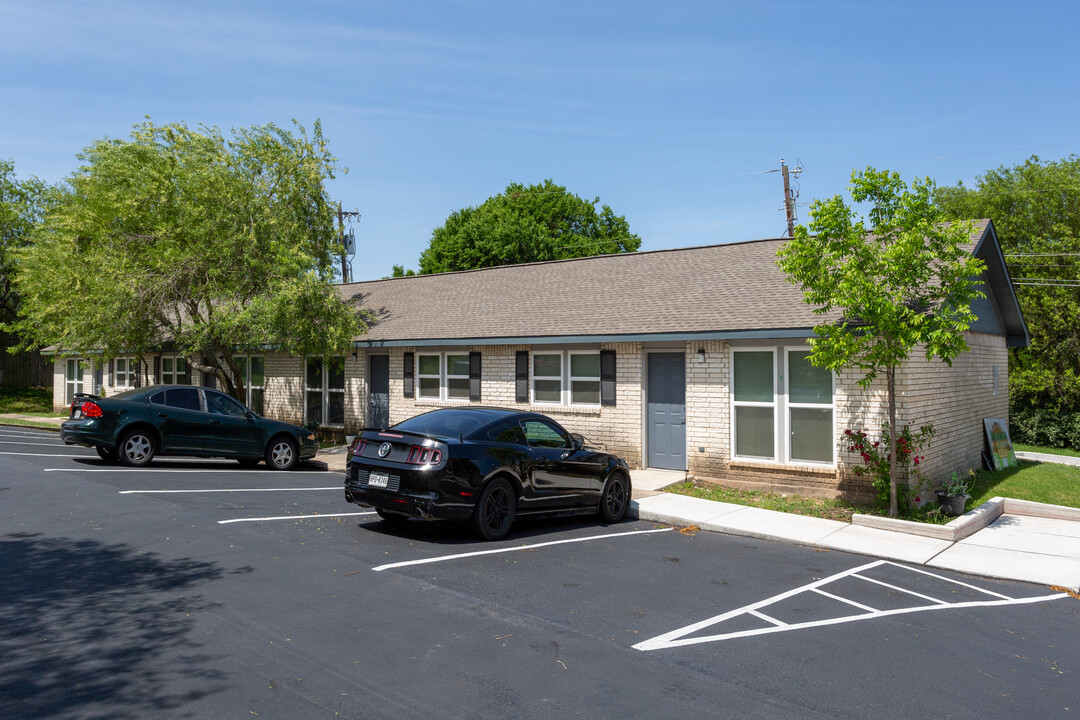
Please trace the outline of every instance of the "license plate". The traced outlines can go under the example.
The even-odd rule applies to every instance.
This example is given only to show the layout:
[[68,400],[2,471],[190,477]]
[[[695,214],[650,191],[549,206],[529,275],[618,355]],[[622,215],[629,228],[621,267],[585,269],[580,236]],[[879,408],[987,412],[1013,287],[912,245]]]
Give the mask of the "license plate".
[[387,473],[379,472],[370,472],[368,480],[368,485],[372,487],[380,487],[384,488],[388,486],[389,480],[389,476]]
[[73,414],[73,419],[81,419],[82,417],[82,413],[81,409],[76,409]]

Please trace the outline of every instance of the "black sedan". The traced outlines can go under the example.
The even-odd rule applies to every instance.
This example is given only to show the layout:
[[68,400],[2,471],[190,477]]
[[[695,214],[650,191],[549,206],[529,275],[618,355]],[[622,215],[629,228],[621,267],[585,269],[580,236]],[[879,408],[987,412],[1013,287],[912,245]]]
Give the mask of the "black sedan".
[[104,460],[137,467],[146,465],[157,455],[170,455],[235,458],[242,464],[251,466],[263,459],[272,470],[288,470],[317,453],[318,443],[309,431],[298,426],[261,417],[228,395],[214,390],[187,386],[152,386],[126,391],[108,398],[79,393],[70,406],[70,418],[61,425],[61,438],[66,444],[94,447]]
[[411,517],[468,520],[476,533],[485,540],[505,537],[516,516],[596,513],[605,523],[623,520],[631,499],[631,481],[627,463],[613,454],[587,447],[581,435],[569,433],[545,415],[495,408],[470,407],[441,409],[410,418],[385,430],[366,429],[360,433],[350,451],[345,482],[345,500],[364,506],[372,506],[386,522],[401,522]]

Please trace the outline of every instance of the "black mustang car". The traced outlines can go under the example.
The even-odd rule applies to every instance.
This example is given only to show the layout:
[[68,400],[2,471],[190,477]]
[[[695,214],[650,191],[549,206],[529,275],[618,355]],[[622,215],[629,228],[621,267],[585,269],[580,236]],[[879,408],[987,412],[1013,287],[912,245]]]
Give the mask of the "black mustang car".
[[350,450],[345,482],[345,500],[364,506],[372,506],[386,522],[400,522],[412,517],[468,520],[478,536],[490,540],[505,537],[516,515],[596,513],[605,523],[623,520],[631,499],[631,484],[628,464],[613,454],[586,447],[581,435],[571,434],[545,415],[498,408],[468,407],[441,409],[416,416],[384,430],[364,429]]
[[261,417],[228,395],[211,389],[183,386],[162,386],[158,385],[126,391],[108,398],[79,393],[71,404],[70,418],[61,425],[61,438],[65,443],[95,448],[102,459],[131,466],[145,466],[157,455],[171,455],[236,458],[243,465],[254,465],[263,459],[274,470],[288,470],[317,453],[318,443],[309,431],[298,426]]

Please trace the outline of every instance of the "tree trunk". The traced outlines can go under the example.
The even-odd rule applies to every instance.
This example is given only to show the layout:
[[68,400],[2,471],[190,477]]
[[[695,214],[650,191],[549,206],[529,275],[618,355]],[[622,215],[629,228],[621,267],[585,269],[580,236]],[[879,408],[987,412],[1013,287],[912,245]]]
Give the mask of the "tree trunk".
[[889,461],[890,483],[890,502],[889,515],[894,518],[898,516],[897,489],[898,485],[897,468],[897,445],[895,389],[895,367],[890,367],[886,369],[889,423]]

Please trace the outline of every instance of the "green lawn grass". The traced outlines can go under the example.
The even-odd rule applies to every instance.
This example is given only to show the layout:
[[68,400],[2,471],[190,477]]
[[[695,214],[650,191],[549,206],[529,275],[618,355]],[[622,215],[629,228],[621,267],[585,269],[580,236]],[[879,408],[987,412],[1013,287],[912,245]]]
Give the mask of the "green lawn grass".
[[694,497],[790,513],[846,521],[850,521],[853,513],[866,511],[845,501],[808,498],[795,495],[774,494],[760,491],[741,490],[711,484],[690,482],[689,481],[671,486],[667,491]]
[[1064,448],[1056,448],[1013,443],[1014,450],[1028,452],[1046,453],[1074,457],[1080,457],[1080,451]]
[[[1060,464],[1021,461],[1019,466],[998,472],[980,471],[965,508],[971,510],[996,496],[1080,508],[1080,468]],[[749,506],[778,511],[850,522],[853,512],[882,515],[887,513],[881,509],[861,507],[839,500],[825,500],[736,489],[700,482],[684,482],[668,488],[670,492],[716,501]],[[904,519],[937,524],[945,523],[953,519],[940,513],[935,502],[931,502]]]
[[52,405],[52,388],[24,388],[0,387],[0,414],[13,413],[55,416]]
[[975,486],[970,492],[967,508],[971,509],[997,496],[1080,508],[1080,468],[1054,463],[1043,463],[1020,460],[1019,466],[996,472],[981,471],[977,474]]

